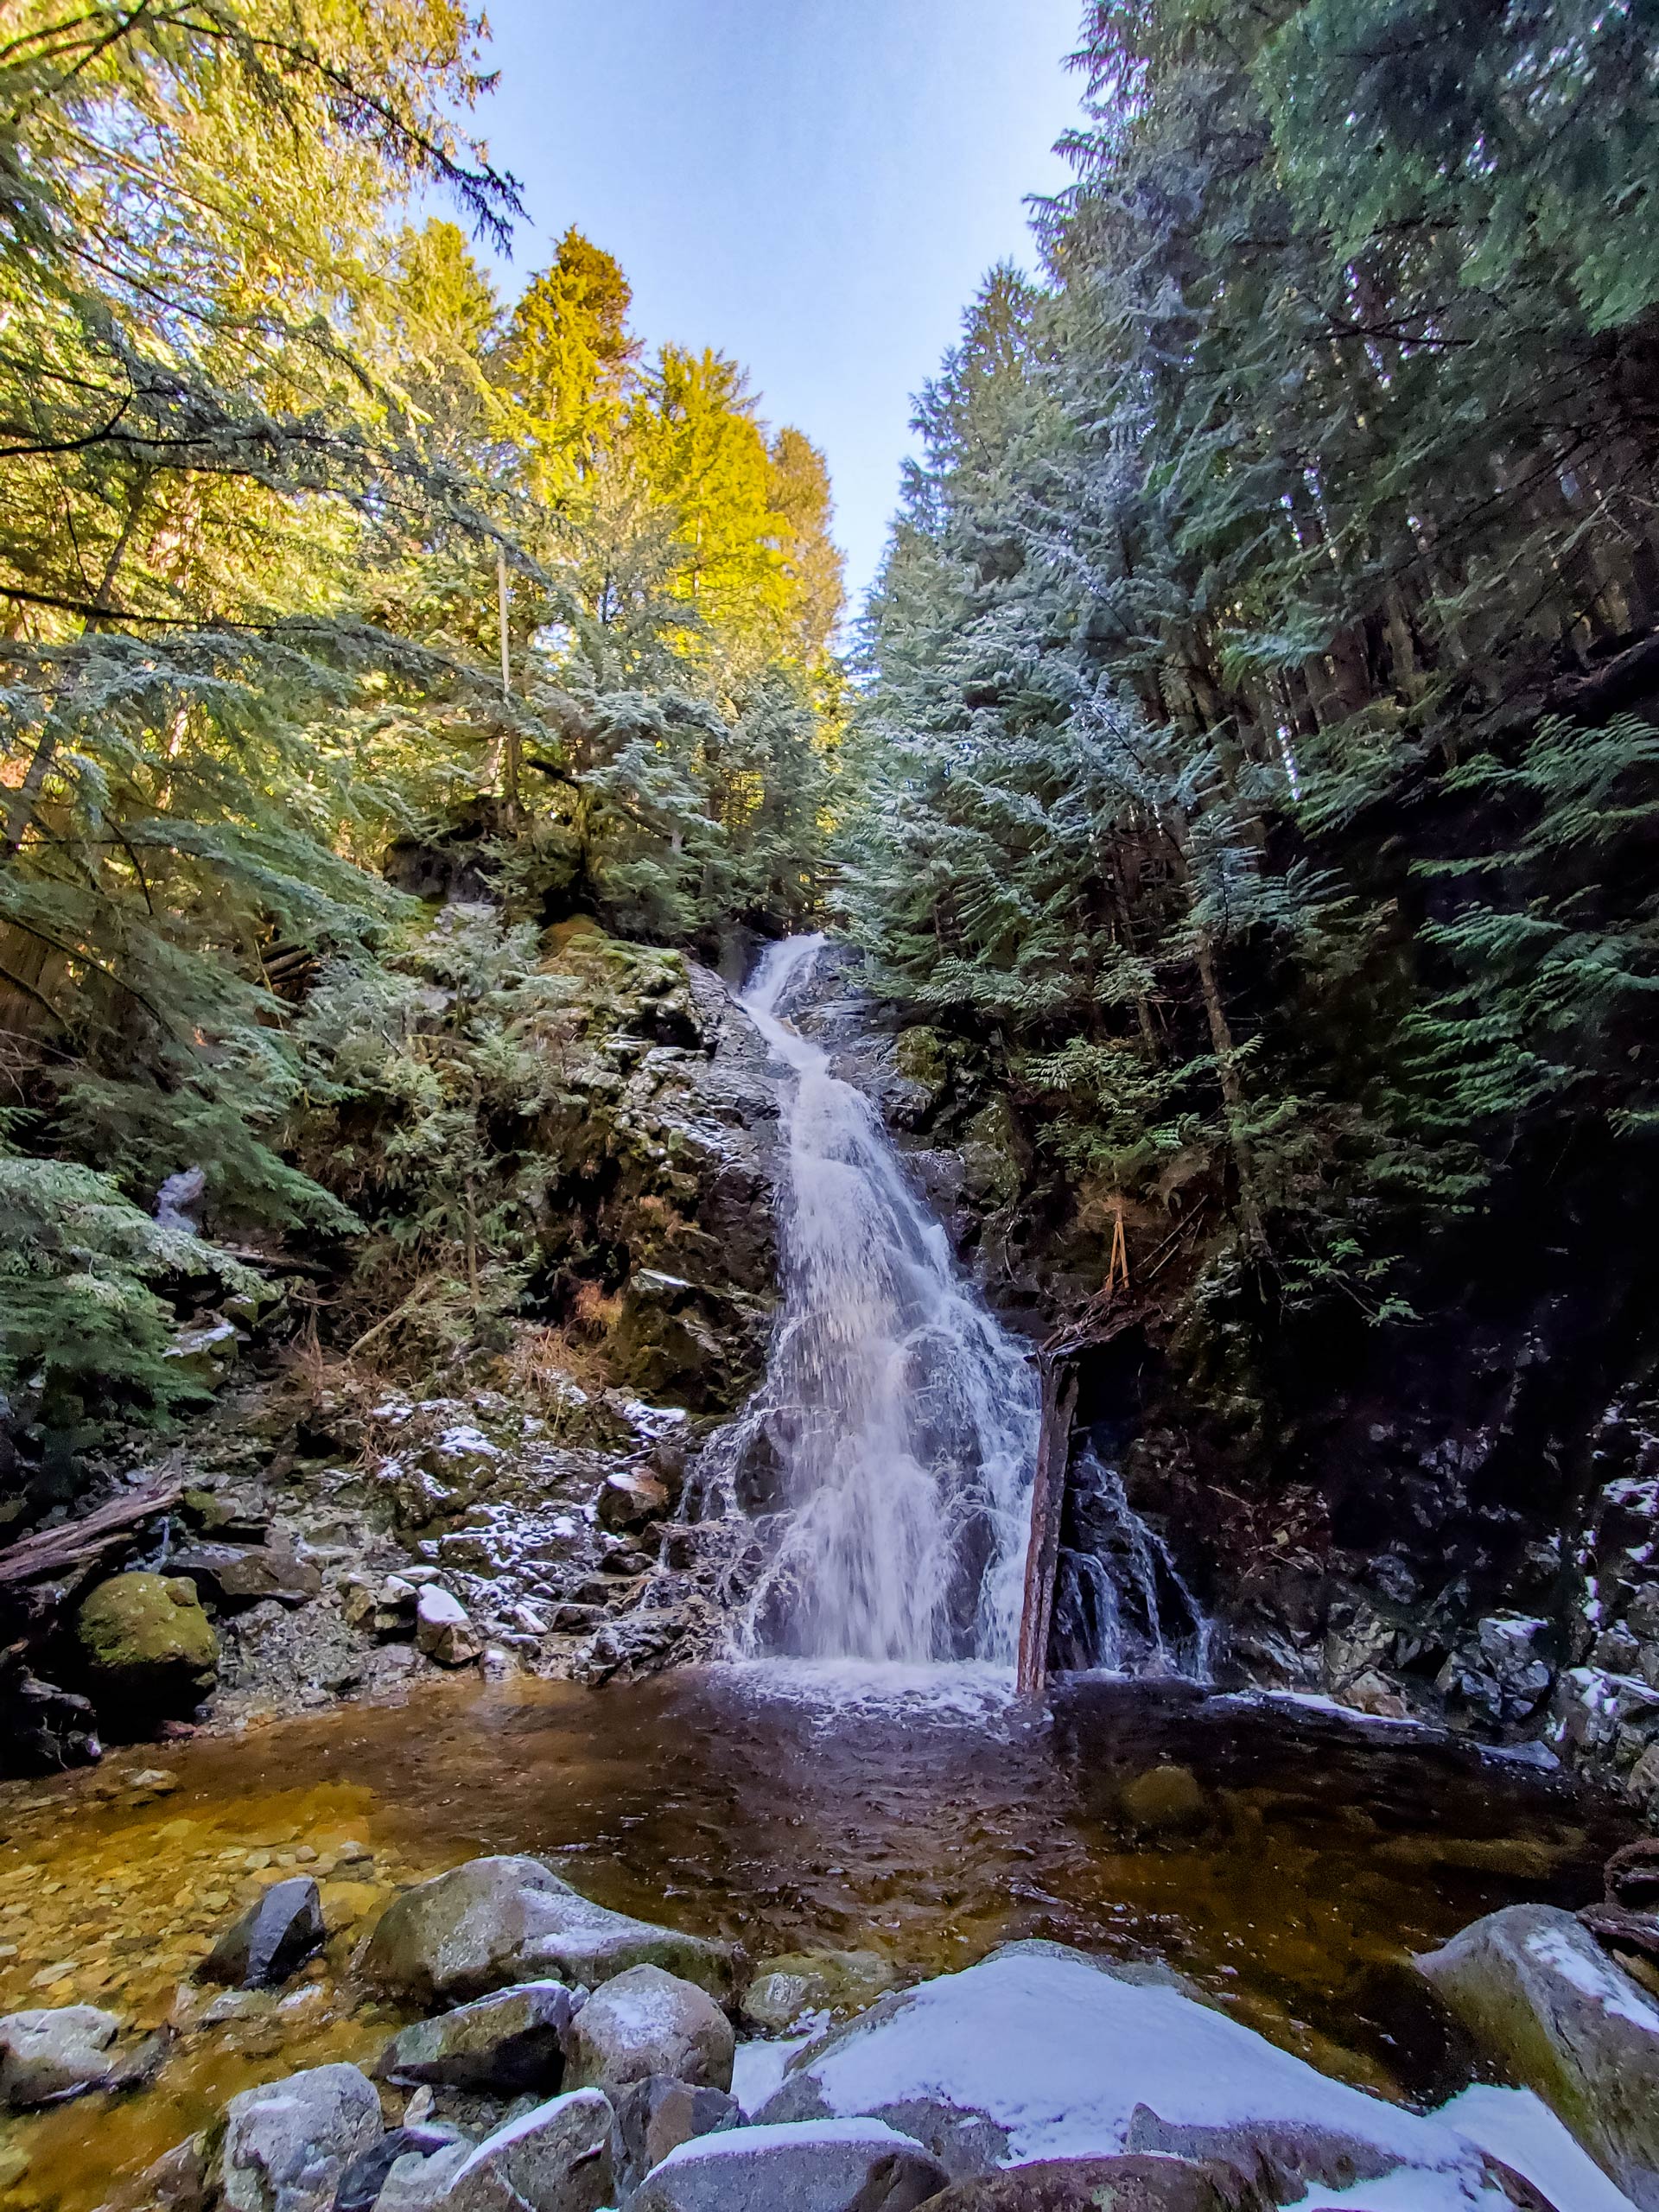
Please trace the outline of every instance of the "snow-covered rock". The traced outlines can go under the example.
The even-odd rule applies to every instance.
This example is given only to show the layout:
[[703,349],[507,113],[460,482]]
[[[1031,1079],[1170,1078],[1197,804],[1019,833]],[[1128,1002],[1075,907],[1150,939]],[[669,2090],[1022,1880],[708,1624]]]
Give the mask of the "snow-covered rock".
[[601,2092],[587,2089],[554,2098],[510,2121],[475,2145],[463,2143],[430,2157],[399,2158],[391,2168],[375,2212],[597,2212],[613,2202],[613,2172],[611,2152],[612,2107]]
[[1465,2024],[1511,2074],[1535,2091],[1643,2212],[1659,2212],[1659,2005],[1611,1960],[1573,1915],[1547,1906],[1521,1904],[1489,1915],[1418,1962],[1419,1967]]
[[970,1969],[884,1999],[860,2018],[809,2045],[793,2059],[781,2087],[756,2115],[761,2125],[822,2118],[878,2117],[923,2142],[955,2177],[1033,2160],[1158,2151],[1192,2158],[1229,2158],[1282,2182],[1284,2195],[1311,2181],[1336,2190],[1404,2171],[1414,2175],[1422,2206],[1502,2205],[1481,2152],[1445,2127],[1326,2078],[1243,2026],[1168,1986],[1128,1982],[1081,1954],[1052,1944],[1012,1944]]
[[696,2139],[676,2148],[652,2173],[631,2201],[630,2212],[914,2212],[944,2185],[946,2174],[919,2143],[878,2120],[828,2120],[739,2129]]

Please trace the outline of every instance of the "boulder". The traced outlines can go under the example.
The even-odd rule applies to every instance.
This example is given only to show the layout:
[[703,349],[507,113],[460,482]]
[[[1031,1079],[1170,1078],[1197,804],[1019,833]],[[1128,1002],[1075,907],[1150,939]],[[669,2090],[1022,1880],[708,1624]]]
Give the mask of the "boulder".
[[1166,1763],[1147,1770],[1124,1784],[1119,1795],[1122,1810],[1131,1824],[1142,1832],[1154,1834],[1189,1830],[1203,1825],[1208,1806],[1203,1788],[1190,1768]]
[[1516,2080],[1532,2088],[1643,2212],[1659,2212],[1659,2005],[1605,1955],[1592,1934],[1570,1913],[1541,1905],[1516,1905],[1484,1917],[1439,1950],[1418,1958],[1417,1966],[1464,2024]]
[[297,1876],[270,1885],[220,1936],[200,1970],[209,1979],[244,1987],[275,1986],[286,1980],[323,1947],[327,1934],[318,1884],[309,1876]]
[[592,2086],[614,2090],[658,2074],[700,2087],[730,2089],[734,2051],[734,2033],[724,2013],[703,1988],[646,1963],[613,1977],[585,2004],[572,2023],[567,2042],[569,2084],[573,2088]]
[[911,2212],[937,2195],[948,2177],[920,2144],[877,2120],[841,2120],[737,2129],[695,2139],[677,2147],[653,2170],[631,2200],[631,2212]]
[[777,2091],[755,2114],[760,2124],[863,2115],[880,2118],[923,2143],[956,2179],[1033,2160],[1151,2152],[1235,2162],[1293,2201],[1311,2181],[1335,2189],[1402,2171],[1434,2178],[1421,2193],[1483,2185],[1483,2155],[1444,2127],[1325,2077],[1238,2023],[1160,1981],[1132,1980],[1056,1943],[1008,1945],[974,1967],[884,1998],[860,2018],[798,2052]]
[[0,2105],[23,2109],[61,2101],[110,2082],[117,2069],[110,2048],[121,2024],[118,2017],[88,2005],[22,2011],[0,2018]]
[[355,2066],[335,2063],[243,2092],[229,2101],[219,2164],[219,2191],[228,2212],[329,2212],[346,2168],[378,2139],[383,2132],[379,2100],[371,2082]]
[[1131,2155],[1107,2158],[1043,2161],[1011,2168],[994,2175],[956,2183],[931,2202],[927,2212],[1273,2212],[1272,2201],[1234,2167],[1211,2161],[1198,2163],[1157,2154]]
[[608,2101],[597,2090],[587,2089],[554,2098],[508,2122],[475,2145],[460,2144],[429,2157],[410,2155],[394,2161],[377,2202],[376,2212],[597,2212],[614,2201],[611,2146],[613,2113]]
[[463,1606],[451,1593],[435,1583],[420,1586],[416,1599],[416,1641],[421,1651],[443,1666],[458,1667],[472,1663],[480,1657],[483,1647]]
[[94,1692],[122,1706],[160,1712],[193,1709],[216,1680],[219,1654],[214,1631],[188,1579],[135,1571],[116,1576],[98,1586],[82,1603],[76,1618],[76,1635]]
[[735,2097],[723,2091],[655,2075],[629,2084],[613,2099],[615,2116],[612,2145],[617,2193],[624,2202],[671,2150],[693,2139],[743,2125],[743,2114]]
[[227,1611],[238,1611],[270,1599],[295,1609],[321,1594],[323,1581],[319,1569],[284,1545],[244,1546],[220,1541],[192,1546],[176,1554],[171,1563],[171,1573],[192,1580],[200,1593]]
[[399,2083],[441,2085],[512,2096],[531,2092],[550,2095],[561,2088],[564,2064],[563,2039],[574,2015],[575,2000],[565,1984],[543,1980],[510,1987],[403,2030],[383,2051],[372,2069],[379,2078]]
[[730,1947],[613,1913],[582,1897],[542,1862],[530,1857],[499,1856],[472,1860],[404,1893],[380,1917],[365,1949],[361,1966],[365,1979],[385,1992],[428,2005],[455,2003],[518,1982],[548,1977],[593,1987],[639,1964],[656,1965],[722,1998],[729,1993],[733,1974]]
[[741,2002],[745,2022],[760,2035],[782,2036],[806,2016],[829,2012],[852,2012],[863,2008],[891,1988],[897,1977],[892,1963],[878,1952],[860,1950],[811,1952],[780,1955],[760,1961]]
[[459,2131],[447,2124],[406,2125],[394,2129],[355,2158],[342,2173],[334,2201],[333,2212],[374,2212],[391,2167],[401,2158],[424,2160],[463,2141]]

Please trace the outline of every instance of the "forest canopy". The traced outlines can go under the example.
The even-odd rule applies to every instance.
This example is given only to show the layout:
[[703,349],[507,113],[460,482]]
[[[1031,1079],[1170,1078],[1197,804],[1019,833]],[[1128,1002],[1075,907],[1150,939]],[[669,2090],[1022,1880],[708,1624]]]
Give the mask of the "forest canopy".
[[0,35],[0,1154],[9,1198],[0,1241],[0,1389],[39,1394],[85,1369],[111,1390],[166,1400],[168,1311],[156,1285],[211,1262],[151,1218],[165,1179],[198,1168],[221,1227],[348,1230],[349,1209],[296,1162],[294,1121],[334,1079],[300,1013],[321,976],[336,994],[420,956],[426,855],[455,849],[467,880],[514,919],[582,912],[648,941],[709,945],[735,919],[783,929],[815,905],[841,707],[830,644],[842,603],[823,459],[798,430],[768,432],[737,364],[666,345],[648,359],[628,327],[629,285],[613,258],[572,229],[516,300],[501,300],[467,240],[503,246],[523,216],[518,190],[461,124],[486,89],[478,19],[442,0],[184,0],[61,10],[22,0]]

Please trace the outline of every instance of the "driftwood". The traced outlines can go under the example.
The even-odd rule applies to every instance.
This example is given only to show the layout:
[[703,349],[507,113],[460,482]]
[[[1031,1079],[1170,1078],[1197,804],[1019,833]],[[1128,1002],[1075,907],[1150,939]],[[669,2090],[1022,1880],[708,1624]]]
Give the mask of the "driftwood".
[[0,1552],[0,1587],[24,1586],[92,1564],[129,1539],[133,1530],[144,1522],[172,1510],[180,1502],[183,1486],[175,1484],[112,1500],[82,1518],[36,1532]]

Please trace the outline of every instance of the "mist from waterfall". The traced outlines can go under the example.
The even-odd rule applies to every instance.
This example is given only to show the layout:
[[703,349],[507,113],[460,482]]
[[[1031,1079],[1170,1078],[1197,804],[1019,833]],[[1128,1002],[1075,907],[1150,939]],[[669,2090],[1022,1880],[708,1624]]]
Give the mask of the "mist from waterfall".
[[806,936],[769,947],[741,1001],[793,1082],[785,1090],[786,1178],[781,1195],[783,1305],[766,1382],[722,1442],[712,1479],[758,1450],[774,1465],[779,1521],[767,1562],[743,1610],[738,1639],[745,1652],[923,1664],[960,1658],[1010,1663],[1016,1643],[1039,1414],[1036,1378],[1021,1347],[998,1324],[957,1268],[944,1230],[913,1192],[878,1113],[857,1089],[831,1074],[826,1051],[793,1027],[782,1009],[823,953],[823,938]]

